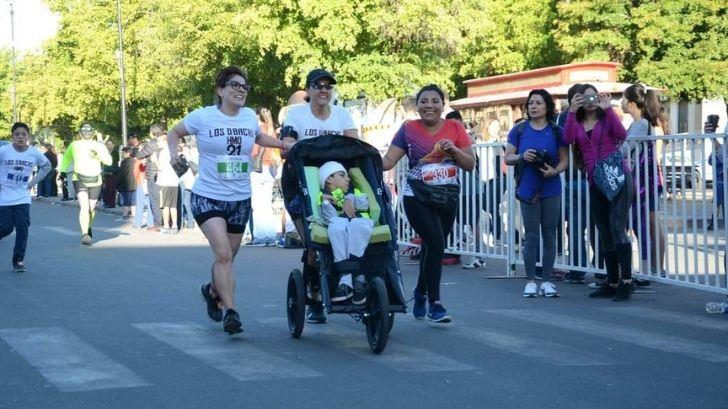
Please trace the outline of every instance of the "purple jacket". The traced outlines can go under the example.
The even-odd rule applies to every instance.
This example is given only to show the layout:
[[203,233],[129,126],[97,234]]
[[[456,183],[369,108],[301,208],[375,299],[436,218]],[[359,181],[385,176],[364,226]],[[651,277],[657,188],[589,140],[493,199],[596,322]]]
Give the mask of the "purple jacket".
[[[576,142],[577,146],[581,153],[584,167],[587,173],[590,185],[593,185],[593,171],[597,161],[607,157],[616,151],[618,151],[621,144],[626,139],[627,133],[625,129],[616,115],[610,107],[605,110],[606,117],[596,123],[592,131],[592,139],[589,139],[583,126],[576,119],[575,113],[569,111],[564,128],[564,143],[569,144]],[[631,172],[628,164],[625,160],[624,165],[625,172]],[[599,147],[595,146],[597,142],[601,143]]]

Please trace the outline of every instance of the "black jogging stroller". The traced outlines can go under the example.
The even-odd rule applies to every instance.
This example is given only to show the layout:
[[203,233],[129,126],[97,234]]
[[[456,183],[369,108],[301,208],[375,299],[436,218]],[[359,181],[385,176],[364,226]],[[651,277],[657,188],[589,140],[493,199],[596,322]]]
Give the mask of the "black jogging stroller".
[[[304,328],[306,306],[321,303],[325,314],[348,314],[365,325],[369,346],[374,353],[380,353],[385,349],[394,321],[394,313],[407,313],[401,275],[398,265],[395,223],[391,208],[391,199],[383,181],[381,157],[377,149],[362,141],[339,135],[325,135],[297,142],[289,153],[284,168],[283,194],[288,201],[297,193],[301,195],[304,218],[305,240],[307,251],[315,251],[318,269],[307,268],[305,254],[302,260],[305,274],[298,269],[293,269],[289,276],[287,288],[287,312],[289,332],[293,338],[299,338]],[[363,257],[357,260],[335,263],[326,227],[310,219],[318,217],[319,211],[316,201],[321,190],[318,177],[318,167],[329,161],[338,161],[347,169],[352,184],[366,195],[369,203],[369,214],[374,223],[372,235]],[[331,303],[332,294],[340,275],[353,272],[366,276],[366,302],[358,307],[349,300],[341,303]],[[320,302],[311,298],[311,290],[319,291],[321,296]]]

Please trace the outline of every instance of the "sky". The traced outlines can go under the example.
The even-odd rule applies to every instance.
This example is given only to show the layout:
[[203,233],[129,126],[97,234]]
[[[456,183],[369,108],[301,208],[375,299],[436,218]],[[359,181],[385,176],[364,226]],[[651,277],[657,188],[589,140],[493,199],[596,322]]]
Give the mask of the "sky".
[[[41,0],[12,0],[13,6],[15,13],[15,35],[16,49],[20,51],[29,51],[39,49],[43,41],[53,37],[56,33],[58,25],[57,23],[58,17],[51,12],[45,3]],[[10,13],[9,0],[0,0],[0,48],[10,48],[11,36]]]

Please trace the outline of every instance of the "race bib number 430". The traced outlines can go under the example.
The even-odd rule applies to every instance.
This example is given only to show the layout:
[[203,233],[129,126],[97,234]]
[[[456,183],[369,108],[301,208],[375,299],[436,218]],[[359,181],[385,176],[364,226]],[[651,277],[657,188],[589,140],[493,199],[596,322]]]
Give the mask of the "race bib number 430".
[[249,158],[245,155],[238,156],[228,155],[218,155],[216,160],[217,164],[217,172],[220,179],[233,180],[245,179],[249,177]]
[[439,185],[458,184],[457,177],[457,167],[450,164],[443,164],[439,163],[437,164],[429,164],[422,166],[422,180],[429,185]]

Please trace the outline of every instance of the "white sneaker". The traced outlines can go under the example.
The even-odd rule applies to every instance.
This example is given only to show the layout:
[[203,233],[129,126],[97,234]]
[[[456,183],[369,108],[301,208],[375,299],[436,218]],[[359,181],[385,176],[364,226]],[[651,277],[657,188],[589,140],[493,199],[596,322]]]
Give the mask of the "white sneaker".
[[538,293],[538,287],[536,283],[534,282],[530,282],[526,284],[526,285],[523,292],[523,297],[526,298],[533,298],[537,297]]
[[559,296],[558,292],[553,284],[549,282],[545,282],[541,284],[540,289],[540,294],[545,297],[550,298]]
[[461,260],[463,269],[470,269],[485,268],[485,261],[478,258],[479,257],[473,256],[464,256]]

